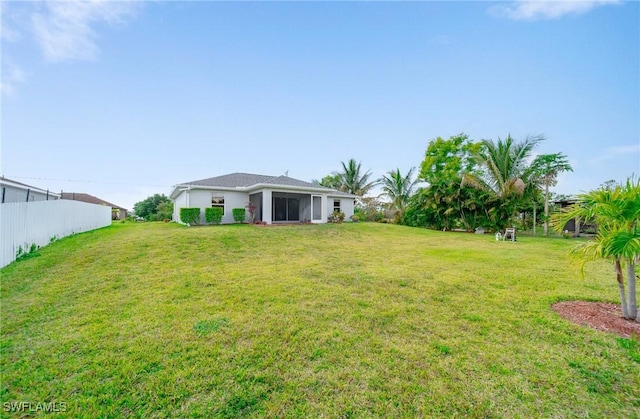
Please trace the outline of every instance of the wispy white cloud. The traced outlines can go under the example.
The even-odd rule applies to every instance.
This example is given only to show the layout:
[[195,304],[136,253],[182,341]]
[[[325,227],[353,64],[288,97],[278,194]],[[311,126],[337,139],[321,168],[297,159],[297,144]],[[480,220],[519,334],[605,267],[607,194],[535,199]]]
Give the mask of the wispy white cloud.
[[90,60],[95,58],[99,50],[95,42],[97,35],[93,27],[98,24],[116,25],[121,24],[134,15],[141,3],[137,2],[126,2],[102,0],[90,0],[86,1],[48,1],[43,3],[39,11],[35,12],[31,15],[32,29],[45,58],[50,61],[81,60]]
[[518,0],[507,4],[502,4],[496,5],[490,8],[490,12],[496,16],[505,17],[514,20],[548,20],[561,18],[567,15],[578,14],[584,14],[599,6],[618,4],[622,2],[621,0]]
[[604,150],[596,157],[590,160],[590,163],[597,163],[605,161],[614,159],[621,156],[625,156],[637,154],[640,159],[640,143],[633,145],[621,146],[609,147]]
[[6,16],[2,15],[2,23],[0,26],[0,40],[7,42],[15,42],[21,38],[19,32],[13,29],[8,22]]
[[15,91],[17,84],[23,83],[26,79],[26,73],[22,69],[15,65],[4,60],[2,64],[2,79],[0,82],[0,92],[4,95],[11,96]]

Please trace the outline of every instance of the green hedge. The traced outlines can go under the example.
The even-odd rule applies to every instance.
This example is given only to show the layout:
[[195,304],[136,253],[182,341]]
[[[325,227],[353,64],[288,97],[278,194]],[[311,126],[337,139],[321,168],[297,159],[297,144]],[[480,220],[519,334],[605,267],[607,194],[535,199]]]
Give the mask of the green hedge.
[[180,219],[183,223],[191,225],[192,224],[199,224],[200,218],[200,208],[180,208]]
[[234,220],[239,223],[241,223],[245,221],[246,213],[246,209],[244,208],[233,208],[232,211]]
[[205,218],[207,223],[220,224],[223,216],[223,209],[219,207],[213,207],[209,208],[205,208]]

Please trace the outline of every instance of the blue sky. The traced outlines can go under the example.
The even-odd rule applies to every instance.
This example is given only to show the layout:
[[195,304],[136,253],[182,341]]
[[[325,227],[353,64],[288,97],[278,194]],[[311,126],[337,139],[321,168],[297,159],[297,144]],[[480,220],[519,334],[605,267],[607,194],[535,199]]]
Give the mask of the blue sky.
[[377,178],[391,170],[419,166],[430,139],[465,133],[475,140],[544,134],[547,139],[537,150],[539,154],[562,152],[568,156],[575,172],[561,175],[555,192],[572,194],[593,189],[609,179],[620,181],[640,172],[640,6],[639,2],[603,1],[406,2],[20,2],[2,1],[1,102],[1,174],[45,189],[90,193],[127,208],[154,193],[169,193],[173,184],[235,172],[290,176],[304,180],[318,179],[340,168],[340,162],[354,157]]

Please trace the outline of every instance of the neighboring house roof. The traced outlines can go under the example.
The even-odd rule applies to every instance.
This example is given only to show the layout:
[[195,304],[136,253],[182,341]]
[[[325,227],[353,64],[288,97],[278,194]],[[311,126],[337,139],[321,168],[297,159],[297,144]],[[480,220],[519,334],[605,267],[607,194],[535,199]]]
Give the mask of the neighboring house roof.
[[232,173],[229,174],[210,178],[187,182],[175,186],[174,191],[171,195],[173,198],[176,191],[179,187],[188,187],[192,186],[199,187],[203,187],[207,189],[240,189],[248,192],[254,189],[267,186],[278,186],[297,189],[305,189],[316,190],[320,192],[349,197],[356,197],[347,193],[324,187],[308,182],[285,176],[274,176],[243,173]]
[[61,198],[62,199],[79,201],[89,203],[103,205],[111,207],[112,209],[125,210],[126,212],[126,209],[94,196],[86,193],[63,192]]
[[0,185],[4,185],[14,187],[20,189],[28,189],[39,192],[55,196],[59,196],[60,195],[47,190],[19,182],[0,176]]
[[565,206],[574,204],[578,202],[579,201],[577,197],[572,197],[574,196],[563,199],[550,201],[553,204],[560,204],[561,206]]

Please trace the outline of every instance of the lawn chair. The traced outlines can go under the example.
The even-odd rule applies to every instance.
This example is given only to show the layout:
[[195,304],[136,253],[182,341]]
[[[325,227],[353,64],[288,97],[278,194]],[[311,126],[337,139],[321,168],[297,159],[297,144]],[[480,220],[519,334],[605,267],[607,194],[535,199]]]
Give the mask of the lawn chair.
[[503,241],[506,240],[516,241],[516,233],[515,228],[506,228],[503,237]]

